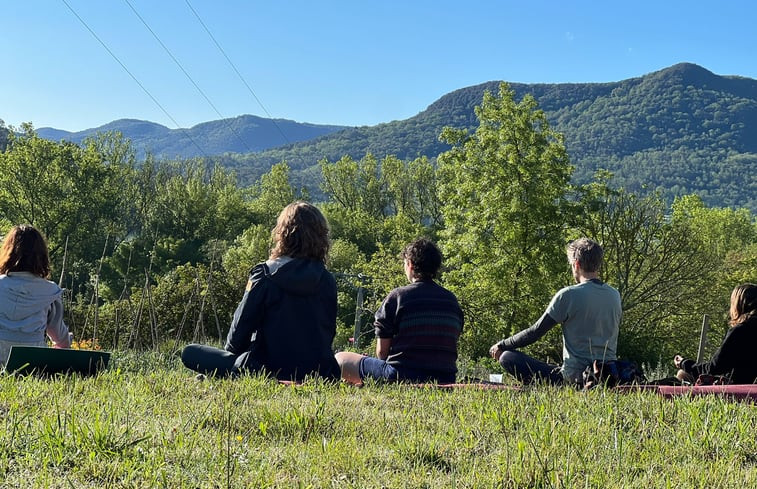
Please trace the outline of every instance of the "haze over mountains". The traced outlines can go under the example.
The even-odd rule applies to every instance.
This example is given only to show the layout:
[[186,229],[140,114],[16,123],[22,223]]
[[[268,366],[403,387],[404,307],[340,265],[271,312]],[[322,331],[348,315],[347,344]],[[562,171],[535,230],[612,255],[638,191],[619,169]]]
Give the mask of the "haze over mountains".
[[[526,93],[532,93],[555,129],[564,134],[568,152],[576,168],[574,181],[588,182],[596,170],[602,168],[614,172],[614,183],[636,191],[660,190],[667,198],[697,192],[709,205],[746,207],[757,213],[757,80],[735,76],[719,76],[697,65],[683,63],[639,77],[610,83],[535,84],[511,84],[518,101]],[[274,164],[286,160],[301,183],[317,188],[317,162],[324,158],[334,161],[347,154],[357,159],[369,152],[380,158],[390,153],[405,160],[423,156],[434,158],[448,147],[437,139],[444,125],[472,129],[478,125],[473,108],[481,102],[484,91],[497,92],[499,82],[493,81],[452,91],[412,118],[373,126],[353,127],[323,126],[245,116],[200,124],[188,130],[171,130],[159,125],[142,121],[122,120],[88,131],[119,130],[141,150],[168,157],[216,155],[213,159],[236,170],[242,183],[251,183]],[[75,140],[84,136],[46,128],[37,130],[42,137]]]

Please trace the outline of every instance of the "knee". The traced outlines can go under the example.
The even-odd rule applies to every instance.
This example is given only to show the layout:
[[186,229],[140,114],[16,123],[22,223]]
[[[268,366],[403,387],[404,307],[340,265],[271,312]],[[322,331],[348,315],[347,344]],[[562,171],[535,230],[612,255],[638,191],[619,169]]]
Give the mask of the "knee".
[[342,371],[346,369],[351,370],[356,369],[362,357],[362,355],[352,352],[336,352],[335,357],[337,363]]
[[344,364],[347,360],[349,356],[349,352],[338,352],[335,354],[335,358],[340,368],[342,368]]
[[693,376],[682,369],[679,369],[676,374],[676,377],[679,381],[693,383],[695,380]]
[[199,345],[195,344],[190,344],[185,347],[181,352],[181,359],[183,364],[187,367],[191,369],[197,368],[197,365],[191,365],[196,362],[197,353]]
[[498,361],[503,368],[508,369],[512,366],[520,362],[522,355],[520,352],[513,350],[505,350],[500,356]]
[[353,384],[361,384],[362,382],[359,371],[360,369],[360,362],[363,357],[364,356],[353,352],[339,352],[334,355],[341,372],[342,379]]

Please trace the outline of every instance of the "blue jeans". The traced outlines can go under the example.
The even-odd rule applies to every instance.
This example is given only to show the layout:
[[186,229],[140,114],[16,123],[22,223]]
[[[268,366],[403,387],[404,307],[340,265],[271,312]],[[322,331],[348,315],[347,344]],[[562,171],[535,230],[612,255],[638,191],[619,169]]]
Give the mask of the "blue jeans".
[[401,381],[406,381],[419,383],[434,382],[445,384],[454,383],[456,375],[450,372],[440,372],[422,369],[415,369],[404,367],[396,367],[389,364],[384,360],[372,357],[365,356],[360,360],[359,369],[359,374],[361,379],[370,378],[392,382]]
[[500,365],[510,374],[514,376],[526,385],[535,381],[544,381],[553,384],[560,385],[564,383],[564,379],[562,375],[560,366],[547,363],[536,359],[516,350],[506,350],[501,355],[499,359]]

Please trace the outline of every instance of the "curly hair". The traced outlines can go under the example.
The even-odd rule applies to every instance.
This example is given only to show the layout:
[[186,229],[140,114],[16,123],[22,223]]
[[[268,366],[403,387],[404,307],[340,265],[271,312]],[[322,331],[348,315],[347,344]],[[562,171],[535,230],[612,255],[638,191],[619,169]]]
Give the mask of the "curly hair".
[[39,231],[30,225],[19,225],[12,228],[6,236],[0,249],[0,274],[6,274],[10,272],[29,272],[40,277],[45,278],[49,276],[51,270],[47,244],[45,239]]
[[270,253],[270,258],[274,259],[283,256],[288,256],[294,258],[305,258],[325,262],[330,247],[329,230],[328,222],[320,210],[311,204],[301,201],[297,201],[286,206],[278,216],[276,225],[272,231],[272,238],[274,245]]
[[436,278],[442,262],[442,255],[438,247],[430,240],[426,238],[419,238],[406,246],[401,255],[403,259],[408,261],[412,265],[414,277],[424,280],[427,280]]
[[757,315],[757,285],[748,283],[735,287],[731,295],[730,309],[729,314],[730,318],[729,322],[731,326],[742,323],[751,317]]

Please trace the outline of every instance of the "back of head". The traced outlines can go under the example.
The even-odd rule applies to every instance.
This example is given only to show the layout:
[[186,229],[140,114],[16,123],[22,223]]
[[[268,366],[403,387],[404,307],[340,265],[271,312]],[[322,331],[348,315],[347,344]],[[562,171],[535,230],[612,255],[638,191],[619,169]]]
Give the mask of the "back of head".
[[43,278],[50,274],[50,267],[48,249],[45,239],[40,232],[30,225],[19,225],[12,228],[6,236],[0,249],[0,274],[6,274],[10,272],[28,272]]
[[757,285],[748,283],[737,286],[732,292],[730,308],[729,314],[730,318],[730,324],[733,325],[742,323],[751,317],[757,315]]
[[601,266],[603,258],[603,249],[598,243],[588,238],[583,237],[570,242],[567,247],[568,260],[572,263],[577,261],[581,270],[588,273],[593,273],[598,271]]
[[325,262],[330,245],[328,222],[318,208],[306,202],[298,201],[286,206],[279,215],[275,226],[272,232],[272,238],[274,242],[274,246],[269,257],[273,259],[283,256],[288,256],[294,258],[305,258]]
[[430,240],[426,238],[420,238],[407,245],[402,253],[402,258],[410,262],[413,268],[413,273],[416,278],[428,280],[436,277],[441,266],[442,258],[441,252],[435,244]]

